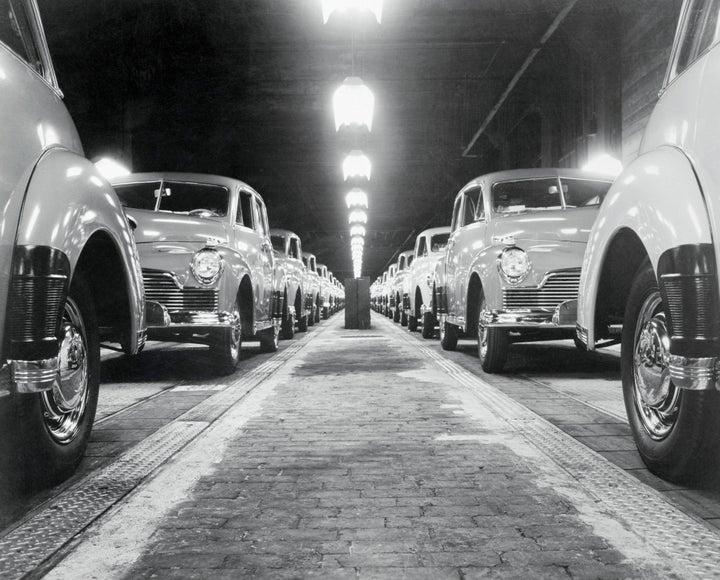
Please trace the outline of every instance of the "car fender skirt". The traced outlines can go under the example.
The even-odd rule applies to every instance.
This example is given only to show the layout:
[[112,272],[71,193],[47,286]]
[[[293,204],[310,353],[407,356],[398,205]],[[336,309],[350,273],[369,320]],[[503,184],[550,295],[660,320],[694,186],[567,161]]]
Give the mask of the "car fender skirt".
[[676,247],[665,251],[659,258],[657,272],[659,286],[663,302],[666,306],[666,320],[670,337],[670,353],[675,356],[692,358],[713,357],[720,355],[720,321],[717,315],[720,303],[718,295],[718,279],[715,254],[712,244],[692,244]]
[[7,309],[6,342],[4,346],[5,359],[28,361],[45,360],[57,357],[60,328],[70,277],[70,264],[67,256],[59,250],[45,246],[17,246],[13,254],[12,277]]

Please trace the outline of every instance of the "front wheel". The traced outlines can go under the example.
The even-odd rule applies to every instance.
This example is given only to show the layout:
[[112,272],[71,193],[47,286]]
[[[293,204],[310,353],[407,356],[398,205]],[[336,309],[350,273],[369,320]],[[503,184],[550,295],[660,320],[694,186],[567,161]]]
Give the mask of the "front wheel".
[[11,408],[11,418],[2,424],[3,437],[10,445],[14,464],[9,466],[21,485],[32,488],[55,484],[72,474],[83,457],[91,433],[98,401],[100,354],[97,320],[92,296],[80,273],[76,273],[65,304],[61,326],[59,355],[60,369],[52,389],[35,395],[12,395],[8,403]]
[[442,350],[453,351],[457,348],[458,337],[457,328],[446,321],[440,322],[440,339]]
[[636,275],[631,288],[624,316],[621,353],[621,368],[624,402],[635,443],[644,462],[650,470],[659,476],[675,482],[706,482],[717,477],[719,452],[720,424],[717,419],[720,409],[720,393],[715,391],[685,391],[676,387],[670,377],[668,363],[670,341],[664,307],[652,266],[647,261]]
[[308,328],[309,322],[308,318],[309,319],[308,315],[302,315],[298,320],[298,332],[306,332]]
[[260,348],[261,352],[276,352],[279,347],[279,338],[280,328],[274,323],[273,326],[258,333],[258,337],[260,342]]
[[221,372],[229,374],[234,371],[239,363],[240,357],[242,329],[238,302],[236,301],[233,307],[232,318],[233,322],[230,328],[225,328],[221,329],[215,341],[211,346],[211,351],[216,359]]
[[410,332],[414,332],[417,331],[418,325],[418,319],[411,315],[407,317],[407,327]]
[[403,327],[408,325],[408,318],[405,312],[403,311],[400,315],[400,323]]
[[431,311],[427,311],[423,314],[422,331],[422,337],[426,339],[430,339],[434,338],[435,334],[435,328],[436,322],[435,317]]
[[400,312],[398,307],[395,307],[392,312],[392,318],[393,322],[398,323],[400,322]]
[[486,302],[483,294],[480,299],[478,310],[478,356],[480,360],[483,371],[490,373],[502,372],[507,359],[509,344],[509,335],[507,330],[500,328],[489,328],[481,324],[481,317],[486,308]]
[[294,314],[291,314],[286,307],[283,317],[281,325],[281,338],[285,340],[289,340],[294,337],[295,329],[295,323]]

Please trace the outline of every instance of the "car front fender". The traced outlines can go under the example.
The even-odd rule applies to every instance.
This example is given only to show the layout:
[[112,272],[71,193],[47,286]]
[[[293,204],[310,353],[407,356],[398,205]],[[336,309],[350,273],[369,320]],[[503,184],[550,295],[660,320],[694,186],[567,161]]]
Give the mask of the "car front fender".
[[[600,285],[609,251],[620,236],[629,233],[642,245],[641,250],[657,272],[658,260],[668,250],[687,245],[713,243],[704,195],[690,161],[680,149],[665,146],[651,151],[638,158],[620,174],[606,196],[590,234],[583,261],[578,304],[578,333],[592,351],[598,339],[596,320]],[[630,260],[634,256],[626,255],[624,259]]]

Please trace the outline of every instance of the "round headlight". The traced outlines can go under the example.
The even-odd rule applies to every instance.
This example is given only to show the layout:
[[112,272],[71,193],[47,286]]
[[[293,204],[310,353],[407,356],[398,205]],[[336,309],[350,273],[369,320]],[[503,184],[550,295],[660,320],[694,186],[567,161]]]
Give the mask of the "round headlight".
[[223,264],[222,258],[216,250],[205,248],[195,253],[191,262],[191,271],[198,282],[208,285],[213,283],[217,280],[221,273]]
[[507,278],[516,281],[526,275],[530,267],[529,259],[525,251],[516,247],[513,247],[503,250],[500,260],[500,268]]

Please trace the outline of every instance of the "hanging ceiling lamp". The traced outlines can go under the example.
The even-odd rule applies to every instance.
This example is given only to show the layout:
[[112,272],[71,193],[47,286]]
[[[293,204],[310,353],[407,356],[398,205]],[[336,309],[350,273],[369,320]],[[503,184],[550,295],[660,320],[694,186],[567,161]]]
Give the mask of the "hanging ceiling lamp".
[[349,216],[349,224],[367,224],[367,214],[363,211],[357,210],[351,212]]
[[362,190],[358,188],[353,188],[346,196],[346,203],[348,208],[368,208],[368,198],[366,193]]
[[350,233],[351,237],[364,237],[366,234],[366,230],[364,226],[360,225],[353,225],[350,229]]
[[333,106],[336,130],[343,126],[365,126],[371,131],[374,109],[374,95],[359,77],[349,77],[344,80],[342,85],[336,90],[333,96]]
[[368,157],[358,150],[352,150],[345,158],[342,164],[343,174],[345,182],[352,177],[363,177],[368,180],[370,180],[371,174],[371,163]]
[[381,23],[383,4],[383,0],[322,0],[323,23],[327,23],[331,15],[335,12],[343,13],[348,10],[365,11],[371,12],[375,17],[378,23]]

